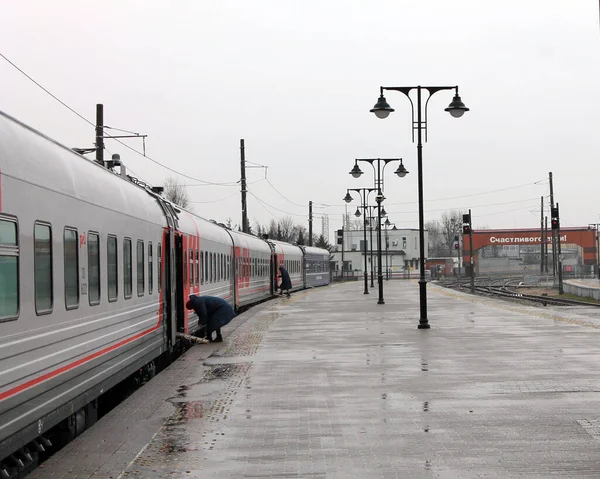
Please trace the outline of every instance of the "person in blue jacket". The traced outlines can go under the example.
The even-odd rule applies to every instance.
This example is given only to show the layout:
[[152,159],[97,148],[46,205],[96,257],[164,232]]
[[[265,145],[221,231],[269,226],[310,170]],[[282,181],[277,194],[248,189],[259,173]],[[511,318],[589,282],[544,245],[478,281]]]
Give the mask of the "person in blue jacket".
[[292,289],[292,285],[290,276],[287,270],[282,266],[279,267],[281,281],[280,288],[280,295],[283,295],[283,291],[286,290],[286,295],[289,299],[290,295],[290,290]]
[[[235,312],[229,303],[222,298],[211,296],[202,296],[190,295],[190,298],[186,305],[187,310],[194,310],[198,316],[200,325],[204,325],[207,339],[211,342],[222,342],[221,327],[226,325],[236,316]],[[212,335],[213,331],[216,332],[216,337],[213,341]]]

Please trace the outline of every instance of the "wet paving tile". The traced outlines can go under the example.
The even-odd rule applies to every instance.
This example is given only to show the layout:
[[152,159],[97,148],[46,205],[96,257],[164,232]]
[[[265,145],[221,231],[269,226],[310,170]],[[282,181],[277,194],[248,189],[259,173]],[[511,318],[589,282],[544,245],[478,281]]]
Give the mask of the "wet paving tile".
[[599,316],[588,308],[547,308],[518,305],[428,286],[430,330],[418,330],[419,298],[417,282],[397,281],[385,283],[386,305],[376,305],[376,294],[363,295],[359,284],[346,284],[304,292],[262,306],[208,355],[197,355],[192,348],[185,356],[197,360],[197,369],[165,392],[165,407],[156,409],[164,416],[153,435],[116,477],[303,478],[443,478],[600,477],[600,379]]

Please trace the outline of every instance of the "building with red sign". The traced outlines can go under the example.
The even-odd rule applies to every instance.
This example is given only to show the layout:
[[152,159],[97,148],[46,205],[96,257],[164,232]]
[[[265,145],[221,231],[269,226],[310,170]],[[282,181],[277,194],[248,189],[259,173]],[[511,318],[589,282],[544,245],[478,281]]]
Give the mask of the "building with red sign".
[[[552,247],[551,232],[549,231],[547,237],[541,233],[540,229],[524,229],[504,230],[481,230],[472,232],[473,246],[473,256],[476,274],[511,273],[519,274],[540,273],[543,258],[544,270],[552,274],[553,269],[552,260]],[[563,271],[575,274],[590,274],[598,263],[598,256],[596,230],[586,228],[561,228],[560,233],[560,241]],[[463,260],[465,265],[469,264],[470,237],[466,234],[463,238]]]

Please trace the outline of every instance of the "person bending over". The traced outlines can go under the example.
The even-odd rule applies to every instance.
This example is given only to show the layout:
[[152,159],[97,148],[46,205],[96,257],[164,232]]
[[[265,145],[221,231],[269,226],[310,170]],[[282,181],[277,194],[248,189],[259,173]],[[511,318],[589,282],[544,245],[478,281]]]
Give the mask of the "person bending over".
[[[198,316],[199,320],[199,324],[205,326],[206,338],[211,342],[222,342],[221,328],[229,323],[232,318],[236,316],[235,312],[228,302],[221,298],[212,296],[202,296],[190,295],[190,298],[186,305],[187,310],[194,310]],[[212,332],[216,332],[216,337],[213,341]]]
[[286,290],[286,295],[288,299],[290,296],[290,292],[292,288],[292,285],[290,276],[287,270],[282,266],[279,267],[281,281],[280,288],[280,295],[283,295],[283,291]]

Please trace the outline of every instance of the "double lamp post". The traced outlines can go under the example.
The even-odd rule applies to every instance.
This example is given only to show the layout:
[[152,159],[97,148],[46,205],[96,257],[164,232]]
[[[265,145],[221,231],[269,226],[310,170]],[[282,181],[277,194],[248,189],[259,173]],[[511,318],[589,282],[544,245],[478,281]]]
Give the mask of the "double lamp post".
[[[455,90],[455,95],[449,106],[445,109],[455,118],[461,117],[468,109],[461,100],[458,94],[458,86],[435,86],[425,87],[420,85],[415,87],[380,87],[380,95],[378,101],[370,111],[381,119],[387,118],[394,109],[388,104],[384,95],[384,91],[398,91],[404,94],[410,101],[412,110],[412,141],[415,142],[415,129],[417,133],[418,186],[420,251],[419,265],[420,273],[419,283],[420,297],[420,312],[419,329],[430,329],[427,315],[425,264],[424,223],[423,177],[422,154],[423,131],[425,143],[427,139],[427,107],[430,99],[434,93],[443,90]],[[417,93],[417,119],[415,122],[415,106],[409,93],[414,89]],[[422,109],[422,90],[427,90],[428,96]],[[380,281],[380,294],[382,297],[382,285]]]
[[365,289],[364,294],[368,294],[368,284],[366,240],[367,216],[367,200],[368,194],[372,191],[378,191],[375,198],[377,205],[377,238],[378,246],[377,250],[378,256],[378,284],[379,294],[377,304],[385,304],[383,293],[382,258],[381,231],[382,204],[385,199],[383,194],[384,186],[383,176],[386,166],[390,163],[397,161],[400,163],[395,173],[401,178],[405,176],[408,172],[404,166],[401,158],[381,159],[383,158],[367,159],[356,158],[355,164],[350,173],[354,178],[359,178],[363,173],[357,163],[364,162],[370,163],[374,171],[374,184],[375,188],[349,189],[344,200],[349,203],[352,199],[349,191],[363,192],[361,199],[363,200],[364,220],[364,244],[365,262],[364,273]]

